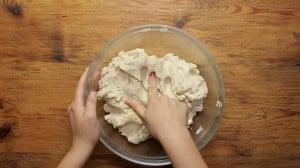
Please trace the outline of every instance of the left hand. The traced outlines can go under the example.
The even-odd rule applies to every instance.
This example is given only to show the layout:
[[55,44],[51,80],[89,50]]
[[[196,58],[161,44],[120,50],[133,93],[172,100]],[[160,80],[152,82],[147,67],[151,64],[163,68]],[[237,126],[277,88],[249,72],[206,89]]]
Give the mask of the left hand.
[[69,118],[72,130],[72,148],[84,147],[87,150],[92,150],[98,142],[99,141],[100,133],[100,126],[99,121],[97,117],[96,110],[97,98],[96,93],[95,91],[91,91],[88,96],[86,104],[86,106],[84,106],[83,98],[84,84],[84,83],[88,69],[88,67],[82,75],[78,83],[76,90],[75,97],[73,101],[70,105],[68,109],[69,114]]

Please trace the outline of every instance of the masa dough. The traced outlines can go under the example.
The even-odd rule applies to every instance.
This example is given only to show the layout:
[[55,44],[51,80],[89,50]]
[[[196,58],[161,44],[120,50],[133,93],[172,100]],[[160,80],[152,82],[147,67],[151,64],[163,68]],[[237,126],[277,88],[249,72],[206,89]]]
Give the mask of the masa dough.
[[208,90],[205,81],[200,75],[196,65],[192,63],[189,63],[171,53],[166,54],[164,57],[160,58],[153,56],[148,56],[143,49],[137,49],[126,52],[124,51],[119,52],[117,57],[113,58],[107,67],[102,68],[101,79],[99,82],[100,91],[97,92],[98,98],[106,101],[103,108],[108,114],[104,117],[107,122],[113,125],[114,128],[118,128],[122,135],[126,136],[129,142],[137,144],[145,140],[151,136],[142,122],[142,121],[133,110],[124,103],[126,96],[140,101],[143,105],[147,106],[147,99],[148,81],[149,73],[153,71],[155,72],[158,80],[158,88],[161,93],[172,98],[176,98],[187,103],[188,107],[188,112],[187,125],[191,125],[194,117],[198,111],[202,111],[203,107],[203,99],[207,96]]

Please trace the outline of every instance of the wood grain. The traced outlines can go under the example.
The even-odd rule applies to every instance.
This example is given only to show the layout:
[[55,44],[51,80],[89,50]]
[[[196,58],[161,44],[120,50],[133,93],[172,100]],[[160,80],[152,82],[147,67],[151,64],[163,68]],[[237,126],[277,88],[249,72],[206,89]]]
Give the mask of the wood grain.
[[[66,110],[72,98],[77,81],[81,74],[100,48],[104,44],[116,34],[134,26],[153,23],[169,25],[184,29],[202,42],[215,57],[223,76],[226,96],[224,116],[218,131],[213,139],[201,152],[210,167],[300,167],[300,161],[300,83],[300,3],[296,0],[259,1],[235,0],[157,0],[147,1],[137,0],[129,1],[81,0],[64,0],[42,1],[22,0],[23,8],[22,15],[15,15],[5,8],[0,8],[0,147],[0,167],[55,167],[70,146],[70,130]],[[112,153],[99,143],[88,162],[86,167],[139,167],[120,158]]]

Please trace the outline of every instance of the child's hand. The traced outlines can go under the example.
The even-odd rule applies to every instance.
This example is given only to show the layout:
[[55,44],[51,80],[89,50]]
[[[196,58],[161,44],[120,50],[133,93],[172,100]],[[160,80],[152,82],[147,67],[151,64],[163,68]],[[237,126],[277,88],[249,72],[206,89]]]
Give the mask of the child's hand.
[[154,72],[152,72],[149,77],[148,100],[148,104],[146,109],[140,102],[129,98],[126,99],[126,104],[132,108],[142,119],[147,128],[150,132],[152,136],[158,139],[164,134],[171,131],[176,130],[181,130],[186,129],[187,112],[187,108],[186,104],[179,101],[175,99],[170,98],[164,95],[160,95],[158,92],[156,77]]
[[84,83],[88,68],[87,68],[81,77],[78,83],[76,90],[75,97],[68,109],[69,114],[69,118],[72,130],[72,147],[64,157],[60,163],[59,162],[58,168],[63,168],[67,167],[78,168],[83,167],[88,158],[93,150],[93,149],[99,140],[100,132],[100,125],[96,113],[96,108],[97,100],[95,91],[90,92],[87,99],[86,106],[84,105],[83,98]]
[[69,114],[69,118],[72,129],[72,148],[75,148],[81,146],[81,147],[85,147],[86,150],[92,150],[99,140],[100,132],[100,126],[96,113],[96,107],[97,101],[96,92],[94,91],[90,92],[87,99],[86,106],[84,106],[83,98],[84,84],[85,79],[88,69],[89,68],[87,68],[81,77],[78,83],[76,90],[75,97],[68,109]]

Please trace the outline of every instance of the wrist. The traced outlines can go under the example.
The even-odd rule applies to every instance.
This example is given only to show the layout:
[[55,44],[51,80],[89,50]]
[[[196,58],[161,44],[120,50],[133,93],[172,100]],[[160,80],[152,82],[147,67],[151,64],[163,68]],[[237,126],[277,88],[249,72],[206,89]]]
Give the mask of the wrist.
[[78,168],[83,167],[93,150],[93,146],[85,143],[80,143],[77,141],[73,141],[70,149],[64,158],[58,166],[60,168],[69,167]]
[[185,138],[190,136],[189,132],[187,127],[183,126],[172,126],[172,128],[167,129],[163,132],[160,134],[158,134],[157,138],[160,142],[162,145],[167,144],[171,141],[173,141],[179,139]]
[[202,157],[188,129],[186,128],[181,127],[174,131],[170,131],[165,133],[165,134],[160,137],[160,142],[172,163],[174,167],[207,167],[205,162]]
[[72,143],[72,145],[70,151],[72,151],[74,153],[80,153],[88,155],[92,152],[95,146],[96,145],[90,144],[92,143],[87,143],[82,141],[78,141],[74,140]]

